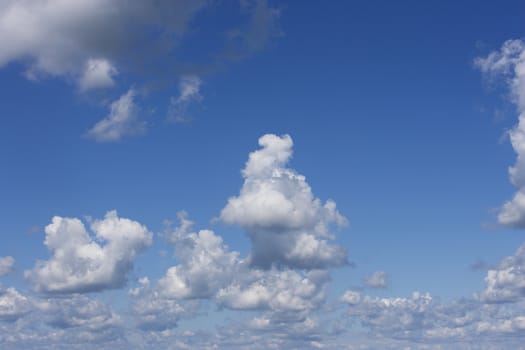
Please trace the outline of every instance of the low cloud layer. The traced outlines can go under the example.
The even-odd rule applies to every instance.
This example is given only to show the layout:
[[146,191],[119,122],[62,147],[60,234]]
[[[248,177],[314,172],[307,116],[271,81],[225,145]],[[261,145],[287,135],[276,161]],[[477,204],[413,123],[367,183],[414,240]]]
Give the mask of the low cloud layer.
[[[323,202],[314,197],[304,177],[286,166],[292,155],[292,139],[288,136],[264,135],[260,140],[261,149],[251,153],[243,171],[244,181],[239,196],[231,198],[221,214],[221,219],[245,229],[254,247],[248,256],[229,248],[220,234],[208,229],[193,230],[193,223],[184,211],[177,214],[179,225],[174,227],[168,222],[159,237],[173,246],[174,261],[159,278],[145,276],[127,281],[136,257],[152,244],[153,236],[144,225],[130,219],[120,218],[115,211],[109,211],[102,220],[89,220],[89,230],[80,219],[56,216],[45,229],[45,244],[50,253],[50,258],[39,262],[24,274],[33,287],[33,292],[0,285],[0,345],[9,348],[42,348],[43,344],[58,349],[198,348],[203,349],[393,349],[481,349],[520,348],[525,330],[523,307],[525,300],[524,247],[487,270],[485,288],[470,298],[444,302],[428,293],[415,292],[409,297],[383,297],[365,294],[366,288],[345,290],[339,297],[330,297],[331,267],[339,267],[346,259],[339,247],[330,242],[334,237],[333,229],[347,223],[332,201]],[[376,271],[365,278],[365,287],[379,289],[388,287],[389,276],[383,271]],[[125,304],[110,299],[115,308],[108,306],[105,290],[126,287],[129,299]],[[220,322],[217,328],[192,329],[181,324],[197,324],[205,316],[207,323]],[[314,245],[325,245],[327,250],[313,250],[301,243],[303,235],[310,237]],[[14,258],[5,257],[0,260],[4,275],[13,269]],[[281,246],[281,239],[261,247],[257,235],[271,239],[282,236],[288,243]],[[216,316],[220,313],[241,315],[234,322],[226,316]],[[265,259],[262,265],[257,254],[263,254]],[[301,259],[296,258],[295,252],[302,252]]]

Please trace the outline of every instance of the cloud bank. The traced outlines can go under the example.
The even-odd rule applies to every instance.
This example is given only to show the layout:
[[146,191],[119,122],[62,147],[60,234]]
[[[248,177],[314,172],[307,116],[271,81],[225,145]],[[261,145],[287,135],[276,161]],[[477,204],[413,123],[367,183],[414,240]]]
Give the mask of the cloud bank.
[[[242,172],[244,179],[239,195],[229,199],[221,214],[221,220],[244,228],[252,244],[252,252],[245,256],[239,251],[230,249],[220,234],[208,229],[193,230],[193,223],[185,212],[178,212],[179,226],[167,225],[159,236],[173,246],[174,263],[158,278],[144,277],[129,279],[136,257],[152,244],[153,236],[145,226],[136,221],[119,217],[115,211],[108,212],[103,219],[89,221],[89,230],[80,219],[55,216],[45,230],[45,245],[50,253],[49,259],[37,262],[33,269],[24,272],[35,292],[0,286],[0,345],[7,348],[102,349],[154,348],[165,349],[379,349],[481,349],[522,348],[525,326],[523,307],[525,302],[524,247],[487,271],[484,288],[470,298],[444,302],[428,293],[414,292],[411,296],[387,297],[366,294],[364,290],[348,289],[330,298],[331,267],[341,267],[347,259],[340,247],[333,244],[334,229],[348,222],[336,209],[335,202],[316,199],[304,176],[287,166],[293,154],[292,137],[268,134],[259,139],[261,148],[251,153]],[[129,304],[115,303],[116,309],[110,307],[101,292],[124,287],[128,290]],[[209,322],[223,313],[240,315],[236,321],[224,316],[217,327],[180,327],[186,322],[203,317]],[[383,271],[375,271],[364,280],[367,288],[381,289],[388,287],[389,276]],[[14,258],[0,258],[2,275],[12,270]],[[304,236],[309,237],[309,245],[301,243]],[[263,239],[276,241],[263,244]]]

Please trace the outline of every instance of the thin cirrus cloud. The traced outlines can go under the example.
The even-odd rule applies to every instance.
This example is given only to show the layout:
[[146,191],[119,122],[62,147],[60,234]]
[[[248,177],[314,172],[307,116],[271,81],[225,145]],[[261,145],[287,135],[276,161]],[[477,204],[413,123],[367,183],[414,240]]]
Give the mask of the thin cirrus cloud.
[[492,52],[485,57],[477,57],[474,64],[486,75],[495,78],[502,78],[510,93],[509,95],[511,102],[515,104],[518,110],[518,124],[513,127],[509,133],[511,144],[517,156],[515,164],[509,168],[510,179],[512,183],[518,190],[512,199],[506,202],[501,208],[498,216],[498,220],[501,224],[516,227],[525,228],[525,43],[521,40],[508,40],[502,46],[500,50]]

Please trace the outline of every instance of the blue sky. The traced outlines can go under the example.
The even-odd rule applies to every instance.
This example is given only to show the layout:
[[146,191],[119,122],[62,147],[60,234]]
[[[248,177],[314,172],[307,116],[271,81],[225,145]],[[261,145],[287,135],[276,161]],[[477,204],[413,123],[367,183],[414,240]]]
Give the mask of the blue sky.
[[279,2],[261,0],[128,2],[123,0],[7,0],[0,4],[0,164],[0,233],[0,347],[12,349],[191,349],[520,349],[525,338],[525,48],[523,25],[524,4],[520,1],[486,2],[419,1]]

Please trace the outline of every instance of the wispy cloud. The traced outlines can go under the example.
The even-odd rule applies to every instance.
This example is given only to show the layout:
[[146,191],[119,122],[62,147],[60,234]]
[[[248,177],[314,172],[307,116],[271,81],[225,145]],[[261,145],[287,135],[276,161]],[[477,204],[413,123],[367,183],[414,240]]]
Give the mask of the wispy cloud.
[[127,136],[133,136],[143,134],[146,130],[146,125],[145,121],[141,120],[139,116],[139,109],[135,102],[136,94],[135,90],[131,89],[110,105],[110,111],[108,116],[98,122],[87,132],[87,136],[99,142],[111,142],[118,141]]
[[7,257],[0,257],[0,277],[6,275],[12,271],[15,261],[13,257],[9,256],[5,256]]
[[183,123],[190,122],[192,118],[189,113],[189,109],[192,104],[199,103],[202,101],[203,97],[200,92],[202,82],[200,78],[196,76],[183,76],[179,83],[179,95],[172,97],[171,96],[167,119],[172,122],[179,123]]
[[386,272],[382,271],[376,271],[365,279],[366,286],[370,288],[386,288],[387,286],[387,276]]

